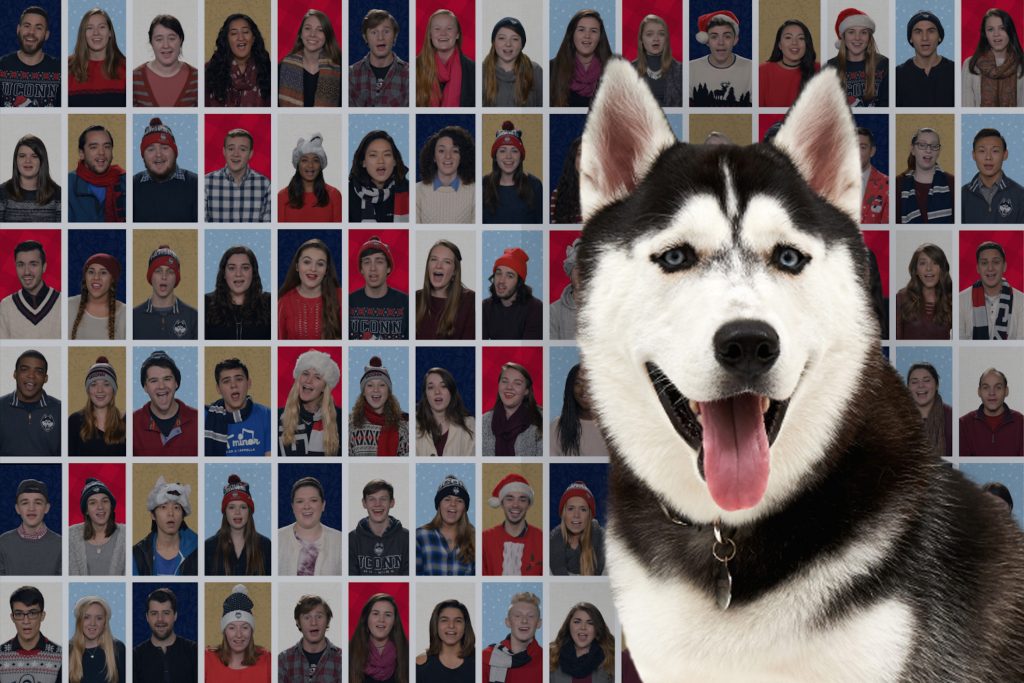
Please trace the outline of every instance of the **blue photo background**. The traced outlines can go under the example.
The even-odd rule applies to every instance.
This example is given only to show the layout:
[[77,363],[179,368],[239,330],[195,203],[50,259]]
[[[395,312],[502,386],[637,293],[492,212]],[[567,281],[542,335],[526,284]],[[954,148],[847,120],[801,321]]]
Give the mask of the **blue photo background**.
[[125,229],[83,229],[71,228],[68,232],[67,285],[67,297],[82,294],[81,284],[83,267],[88,258],[97,253],[108,253],[116,258],[121,267],[121,273],[116,285],[118,301],[124,302],[127,300],[126,233]]
[[[617,4],[612,0],[560,0],[550,3],[549,18],[549,59],[554,59],[559,49],[568,26],[576,12],[585,9],[592,9],[599,12],[613,53],[617,53],[616,44],[616,37],[618,25],[618,15],[615,10]],[[546,63],[544,66],[546,78],[550,70]]]
[[[509,634],[509,629],[505,624],[511,597],[520,592],[531,592],[541,599],[541,616],[544,610],[544,599],[543,584],[539,582],[505,582],[501,583],[491,582],[484,582],[482,589],[482,623],[478,629],[480,646],[485,647],[490,644],[499,642]],[[536,630],[535,638],[539,644],[545,642],[543,635],[543,625]]]
[[349,370],[347,377],[350,407],[354,405],[360,394],[360,381],[372,357],[379,356],[388,372],[392,385],[392,393],[398,400],[403,412],[410,413],[415,411],[410,402],[408,389],[409,349],[405,346],[373,347],[358,347],[352,346],[349,350]]
[[549,369],[550,385],[548,394],[548,405],[551,411],[552,421],[556,417],[561,415],[564,403],[564,391],[566,377],[573,366],[580,362],[579,348],[572,346],[550,347]]
[[132,364],[132,410],[138,410],[150,401],[141,384],[135,384],[141,376],[141,367],[148,356],[157,349],[165,352],[173,359],[181,374],[181,379],[175,398],[192,407],[196,407],[201,405],[198,401],[198,356],[197,347],[164,345],[166,346],[138,346],[133,349]]
[[[348,4],[349,9],[348,18],[348,64],[353,64],[362,59],[367,53],[368,49],[361,32],[363,19],[368,11],[372,9],[383,9],[391,13],[398,23],[399,31],[393,51],[404,61],[409,62],[409,39],[412,28],[409,16],[409,3],[405,1],[389,0],[350,0]],[[410,79],[415,80],[415,63],[410,63]],[[340,45],[342,36],[337,36]]]
[[173,631],[178,635],[193,641],[198,641],[198,590],[196,582],[172,582],[161,583],[133,582],[132,587],[132,645],[136,646],[151,637],[151,631],[145,616],[147,608],[147,597],[152,591],[162,588],[167,589],[174,593],[177,603],[177,617]]
[[265,290],[279,289],[283,284],[297,250],[306,241],[316,238],[324,242],[328,246],[335,271],[340,283],[344,281],[342,274],[342,256],[341,229],[304,229],[300,230],[278,229],[277,234],[278,244],[277,281],[275,287],[265,280],[264,285]]
[[[271,231],[266,229],[257,229],[241,230],[231,229],[205,230],[205,255],[204,284],[203,293],[214,292],[221,255],[229,248],[238,245],[247,246],[255,253],[260,271],[260,276],[264,292],[272,292],[275,288],[270,276],[271,266]],[[285,263],[286,270],[289,263]]]
[[[907,23],[914,14],[921,10],[931,11],[942,23],[945,36],[937,49],[938,54],[951,60],[955,60],[955,42],[960,29],[956,22],[953,0],[928,0],[924,2],[896,2],[895,24],[893,30],[896,45],[895,56],[895,61],[890,61],[890,69],[894,69],[898,66],[914,56],[914,48],[906,38]],[[973,51],[974,46],[969,46],[969,50]]]
[[550,529],[558,528],[560,522],[559,505],[561,497],[570,484],[576,481],[583,481],[591,491],[595,499],[597,510],[591,510],[592,517],[596,519],[603,528],[607,527],[608,463],[586,464],[551,464],[548,479],[549,490],[548,497]]
[[21,519],[15,509],[16,495],[20,482],[26,479],[35,479],[44,483],[47,487],[50,510],[44,516],[44,522],[47,528],[55,533],[60,533],[63,525],[62,504],[62,480],[60,464],[0,464],[0,500],[6,501],[6,505],[0,505],[0,533],[15,529],[21,524]]
[[470,415],[476,415],[475,348],[471,347],[417,347],[415,362],[415,393],[410,404],[410,413],[414,413],[416,405],[423,395],[424,377],[427,371],[434,367],[440,367],[449,371],[454,377],[460,397]]
[[132,118],[132,144],[128,145],[129,152],[125,156],[133,156],[133,169],[137,172],[146,170],[141,154],[140,145],[146,129],[152,118],[160,118],[162,123],[171,129],[178,152],[176,162],[179,168],[201,174],[198,152],[198,116],[193,114],[182,114],[148,113],[136,113]]
[[[417,183],[422,181],[422,176],[420,171],[419,156],[428,138],[434,133],[447,126],[459,126],[467,130],[476,144],[489,146],[490,141],[478,139],[476,133],[475,116],[471,114],[418,114],[415,120],[415,147],[416,153],[414,158],[405,162],[411,169],[415,169],[413,174]],[[476,150],[460,150],[460,154],[463,158],[468,155],[471,159],[475,159]],[[485,166],[481,172],[485,177],[491,169]],[[476,182],[481,182],[479,177]]]
[[323,488],[326,507],[321,518],[321,524],[338,530],[342,529],[342,469],[340,464],[305,464],[279,463],[278,468],[278,498],[277,502],[278,528],[286,527],[295,521],[291,506],[291,489],[293,484],[300,479],[310,476],[319,480]]

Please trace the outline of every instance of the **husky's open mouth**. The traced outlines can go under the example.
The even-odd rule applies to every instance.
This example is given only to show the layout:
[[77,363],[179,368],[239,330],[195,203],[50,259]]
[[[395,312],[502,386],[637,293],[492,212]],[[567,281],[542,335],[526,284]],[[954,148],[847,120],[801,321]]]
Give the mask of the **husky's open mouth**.
[[788,400],[780,401],[752,393],[740,393],[724,399],[699,403],[686,398],[656,364],[647,361],[646,369],[662,406],[675,430],[698,455],[697,465],[715,502],[724,510],[738,510],[752,507],[760,501],[766,489],[770,468],[769,448],[778,434],[788,406]]

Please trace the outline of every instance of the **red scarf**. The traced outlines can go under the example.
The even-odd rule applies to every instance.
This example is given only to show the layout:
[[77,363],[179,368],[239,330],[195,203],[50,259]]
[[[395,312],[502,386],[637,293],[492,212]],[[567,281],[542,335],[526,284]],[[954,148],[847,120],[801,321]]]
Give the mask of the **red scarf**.
[[[439,55],[435,52],[434,56],[437,78],[432,87],[429,106],[458,107],[460,102],[462,82],[461,53],[457,46],[449,58],[447,64],[442,62]],[[441,90],[441,84],[445,84],[445,89]]]
[[381,428],[377,442],[377,456],[397,456],[399,445],[399,432],[397,426],[387,426],[385,415],[376,413],[368,404],[364,408],[364,416],[368,422]]
[[104,222],[124,222],[124,218],[119,218],[117,212],[117,201],[124,193],[116,191],[116,187],[125,172],[120,166],[113,164],[102,174],[96,174],[80,159],[75,172],[78,177],[91,185],[104,188],[106,190],[104,206]]

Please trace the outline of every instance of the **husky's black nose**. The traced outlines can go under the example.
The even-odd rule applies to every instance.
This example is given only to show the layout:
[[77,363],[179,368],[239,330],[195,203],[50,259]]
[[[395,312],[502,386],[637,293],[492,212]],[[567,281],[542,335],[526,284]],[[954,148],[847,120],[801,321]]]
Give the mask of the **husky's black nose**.
[[725,368],[742,379],[753,380],[766,371],[774,364],[779,354],[779,338],[774,329],[765,322],[756,320],[736,320],[720,327],[713,339],[716,360]]

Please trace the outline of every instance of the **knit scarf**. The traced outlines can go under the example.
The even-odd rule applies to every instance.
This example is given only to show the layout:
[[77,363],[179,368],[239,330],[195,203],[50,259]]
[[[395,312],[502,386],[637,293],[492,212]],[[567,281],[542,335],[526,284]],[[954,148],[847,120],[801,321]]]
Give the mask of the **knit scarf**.
[[492,423],[491,428],[496,441],[495,456],[515,457],[515,444],[517,437],[529,428],[530,422],[527,408],[524,401],[509,418],[504,407],[498,400],[492,412]]
[[1009,324],[1012,315],[1013,293],[1012,288],[1004,278],[1001,283],[1001,289],[996,307],[996,316],[992,325],[993,333],[990,338],[989,333],[989,323],[984,284],[979,280],[972,285],[971,295],[973,332],[972,339],[979,340],[986,340],[1007,339]]
[[946,442],[945,433],[944,405],[941,397],[937,392],[928,414],[923,420],[923,424],[927,440],[930,446],[931,454],[935,457],[943,457],[949,455],[945,451],[945,446]]
[[387,680],[394,674],[397,664],[397,649],[393,642],[389,639],[386,643],[383,651],[378,651],[371,641],[368,645],[368,656],[364,671],[372,680],[383,681]]
[[508,680],[509,670],[522,667],[528,664],[532,659],[526,650],[514,654],[510,649],[511,635],[509,634],[502,642],[494,647],[490,660],[489,670],[485,672],[485,679],[489,682],[503,682]]
[[603,661],[605,656],[599,645],[593,643],[588,652],[580,657],[576,657],[574,645],[571,641],[562,645],[559,654],[559,670],[575,679],[586,679],[596,671]]
[[91,170],[81,159],[76,168],[76,175],[89,184],[106,190],[104,205],[104,222],[123,222],[123,218],[118,218],[117,206],[118,200],[124,193],[116,190],[121,177],[125,174],[125,170],[116,164],[111,164],[104,173],[98,174]]
[[589,98],[593,97],[602,73],[603,66],[599,59],[595,55],[591,60],[589,65],[584,66],[578,57],[575,59],[573,75],[570,83],[570,90],[583,97]]
[[[431,87],[429,106],[454,107],[460,106],[462,83],[461,51],[457,46],[446,63],[442,62],[438,53],[434,55],[437,78]],[[445,86],[442,91],[441,84]]]
[[385,415],[377,413],[367,405],[364,408],[364,416],[368,422],[381,428],[377,441],[377,456],[397,456],[399,445],[399,432],[397,426],[391,425],[387,425]]
[[1016,92],[1018,73],[1018,61],[1016,55],[1011,51],[1007,50],[1005,59],[1002,65],[997,65],[992,51],[986,51],[977,58],[975,65],[981,76],[980,87],[980,106],[989,107],[993,106],[1006,107],[1012,107],[1017,106]]
[[[315,575],[315,568],[319,553],[318,541],[308,542],[301,538],[296,533],[295,538],[300,542],[299,559],[297,569],[297,576],[311,576]],[[321,534],[321,539],[323,538],[323,534]]]
[[[278,90],[279,106],[304,107],[303,79],[304,71],[302,54],[294,53],[285,57],[280,66]],[[340,86],[340,68],[322,54],[318,61],[318,79],[313,107],[338,107]]]
[[371,181],[370,185],[354,184],[354,191],[360,200],[360,221],[377,222],[377,204],[383,205],[392,200],[392,195],[396,180],[393,175],[387,182],[383,188],[379,188]]

